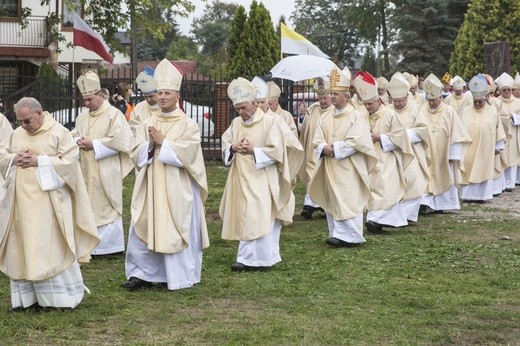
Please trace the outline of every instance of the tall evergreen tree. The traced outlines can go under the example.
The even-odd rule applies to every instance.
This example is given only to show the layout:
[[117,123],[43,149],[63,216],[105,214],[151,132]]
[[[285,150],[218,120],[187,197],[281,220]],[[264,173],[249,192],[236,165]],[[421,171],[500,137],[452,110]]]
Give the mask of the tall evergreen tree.
[[228,39],[227,50],[228,61],[227,68],[227,72],[228,76],[234,77],[239,75],[239,67],[243,65],[245,62],[243,39],[247,19],[247,15],[244,6],[238,6],[231,23],[231,29],[230,34]]
[[[253,0],[246,23],[239,42],[237,50],[240,54],[235,51],[233,57],[230,57],[229,70],[230,77],[235,78],[240,76],[250,80],[257,75],[266,75],[279,59],[280,54],[279,41],[274,29],[269,12],[266,9],[263,4],[258,4],[256,0]],[[232,34],[234,29],[232,27]]]
[[455,48],[452,54],[450,62],[450,66],[453,72],[459,74],[465,78],[469,78],[479,72],[486,72],[484,57],[484,43],[488,42],[503,41],[507,41],[509,44],[512,71],[520,71],[520,32],[518,29],[518,24],[520,20],[520,1],[484,0],[473,0],[468,6],[468,10],[462,27],[455,41]]
[[255,76],[261,76],[267,74],[272,67],[280,60],[280,43],[279,39],[276,35],[272,21],[269,13],[262,3],[257,4],[256,0],[253,0],[246,25],[245,32],[244,48],[246,56],[246,64],[243,77],[251,79]]
[[402,59],[396,66],[396,70],[407,71],[414,74],[425,75],[430,72],[441,75],[448,71],[450,54],[453,48],[453,42],[456,36],[466,8],[465,6],[454,6],[455,0],[417,0],[413,1],[405,1],[396,7],[393,24],[399,29],[399,38],[393,48]]

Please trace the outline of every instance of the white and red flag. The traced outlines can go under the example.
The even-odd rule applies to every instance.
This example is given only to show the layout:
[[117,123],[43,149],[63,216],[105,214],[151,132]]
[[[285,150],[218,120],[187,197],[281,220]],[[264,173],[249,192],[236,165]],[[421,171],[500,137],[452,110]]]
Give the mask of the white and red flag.
[[74,16],[73,44],[75,46],[80,46],[97,54],[106,61],[113,64],[113,57],[109,53],[110,49],[103,39],[101,35],[94,31],[80,16],[75,13]]

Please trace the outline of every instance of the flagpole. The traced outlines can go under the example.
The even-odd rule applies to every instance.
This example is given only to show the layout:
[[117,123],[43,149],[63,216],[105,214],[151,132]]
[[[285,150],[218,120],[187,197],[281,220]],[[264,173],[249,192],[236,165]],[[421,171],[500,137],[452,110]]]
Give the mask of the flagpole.
[[75,47],[73,44],[72,59],[72,85],[71,83],[73,90],[72,88],[73,102],[73,106],[75,109],[77,105],[76,102],[76,97],[75,78]]

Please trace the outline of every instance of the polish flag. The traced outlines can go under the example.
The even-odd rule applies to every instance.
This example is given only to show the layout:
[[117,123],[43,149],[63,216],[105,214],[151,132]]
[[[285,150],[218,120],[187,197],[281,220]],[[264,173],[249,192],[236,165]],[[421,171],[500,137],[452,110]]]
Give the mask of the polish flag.
[[75,12],[74,17],[73,42],[73,46],[80,46],[86,49],[96,53],[102,58],[106,61],[112,64],[113,62],[113,57],[109,53],[110,49],[103,39],[101,35],[96,32],[79,16]]

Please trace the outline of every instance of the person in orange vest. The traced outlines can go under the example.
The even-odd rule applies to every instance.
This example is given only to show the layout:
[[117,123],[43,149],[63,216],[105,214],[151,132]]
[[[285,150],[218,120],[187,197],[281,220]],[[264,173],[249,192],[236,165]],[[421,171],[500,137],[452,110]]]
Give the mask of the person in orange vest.
[[129,101],[132,91],[131,84],[127,83],[120,83],[118,87],[118,93],[114,94],[112,98],[112,102],[114,106],[120,110],[125,116],[126,120],[129,121],[131,117],[132,109],[133,111],[134,105]]

